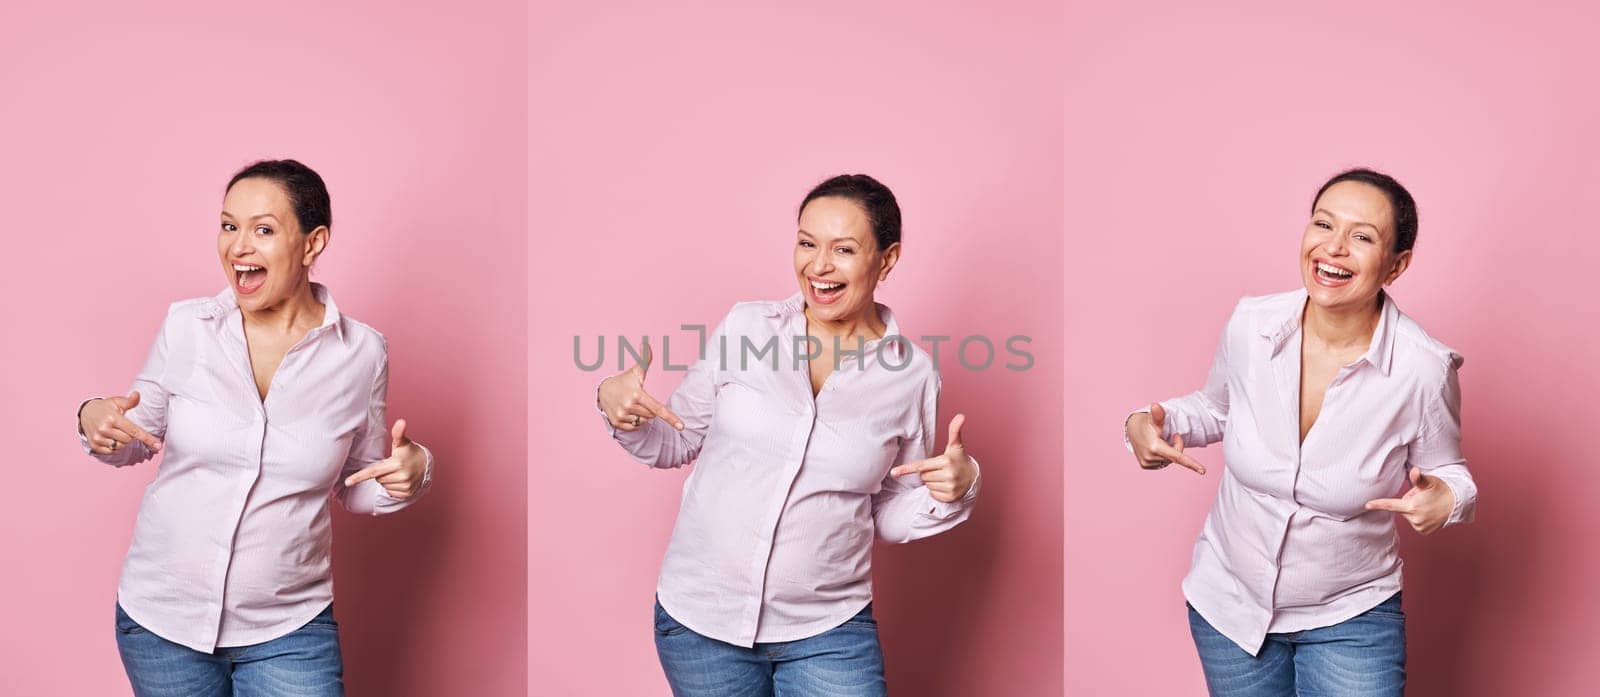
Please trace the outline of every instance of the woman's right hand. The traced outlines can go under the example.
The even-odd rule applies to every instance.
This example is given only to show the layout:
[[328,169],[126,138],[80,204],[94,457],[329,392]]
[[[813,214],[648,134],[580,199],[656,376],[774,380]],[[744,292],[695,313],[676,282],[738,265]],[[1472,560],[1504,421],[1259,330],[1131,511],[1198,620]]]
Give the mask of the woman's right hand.
[[685,428],[682,420],[672,411],[649,394],[644,388],[644,381],[653,356],[648,342],[645,342],[640,361],[630,369],[607,378],[600,384],[597,394],[597,403],[613,427],[622,431],[632,431],[643,427],[651,418],[662,417],[675,428],[681,431]]
[[1205,471],[1204,466],[1183,452],[1183,440],[1181,435],[1175,435],[1170,443],[1163,439],[1162,433],[1166,416],[1164,408],[1158,403],[1152,403],[1149,413],[1137,413],[1129,417],[1125,424],[1126,436],[1141,467],[1147,469],[1161,469],[1174,462],[1203,475]]
[[84,404],[79,413],[79,430],[87,437],[92,451],[98,454],[109,455],[136,439],[145,444],[153,453],[161,450],[162,442],[127,418],[125,414],[139,404],[139,393],[135,391],[126,396],[95,399]]

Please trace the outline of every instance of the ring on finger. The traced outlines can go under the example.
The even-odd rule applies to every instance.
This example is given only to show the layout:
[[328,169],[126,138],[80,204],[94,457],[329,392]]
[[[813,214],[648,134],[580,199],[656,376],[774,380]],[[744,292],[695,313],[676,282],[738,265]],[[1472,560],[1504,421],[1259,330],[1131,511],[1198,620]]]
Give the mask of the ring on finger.
[[639,414],[633,414],[632,425],[636,427],[640,425],[641,420]]

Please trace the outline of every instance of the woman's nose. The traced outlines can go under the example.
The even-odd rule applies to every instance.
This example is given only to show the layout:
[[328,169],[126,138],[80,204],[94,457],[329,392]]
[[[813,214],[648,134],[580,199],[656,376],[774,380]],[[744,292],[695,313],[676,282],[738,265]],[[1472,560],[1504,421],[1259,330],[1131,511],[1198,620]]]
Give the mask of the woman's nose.
[[1332,255],[1341,254],[1345,253],[1346,240],[1342,234],[1336,234],[1324,245],[1326,250]]

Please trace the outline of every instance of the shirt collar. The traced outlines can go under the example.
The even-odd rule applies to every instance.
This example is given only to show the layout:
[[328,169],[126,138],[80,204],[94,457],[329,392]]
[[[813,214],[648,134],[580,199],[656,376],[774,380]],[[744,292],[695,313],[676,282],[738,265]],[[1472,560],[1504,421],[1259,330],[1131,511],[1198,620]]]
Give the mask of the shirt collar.
[[[311,282],[311,289],[315,298],[325,306],[323,323],[317,328],[312,330],[312,334],[319,333],[330,327],[342,342],[345,337],[342,316],[329,290],[323,284]],[[230,286],[207,301],[200,309],[199,317],[203,319],[225,319],[240,311],[234,291]]]
[[[886,325],[883,337],[869,341],[861,348],[864,352],[885,339],[897,339],[891,341],[889,350],[893,352],[896,359],[904,358],[905,345],[909,340],[898,339],[901,335],[895,315],[887,305],[875,302],[874,304],[881,318]],[[785,300],[769,304],[766,316],[770,318],[781,318],[786,319],[803,313],[805,304],[803,292],[797,292]]]
[[[1391,371],[1399,309],[1387,291],[1381,293],[1383,305],[1368,350],[1356,362],[1365,362],[1387,375]],[[1294,293],[1285,315],[1267,318],[1260,331],[1260,335],[1272,343],[1272,355],[1276,356],[1287,344],[1289,339],[1300,329],[1308,293],[1302,288]]]

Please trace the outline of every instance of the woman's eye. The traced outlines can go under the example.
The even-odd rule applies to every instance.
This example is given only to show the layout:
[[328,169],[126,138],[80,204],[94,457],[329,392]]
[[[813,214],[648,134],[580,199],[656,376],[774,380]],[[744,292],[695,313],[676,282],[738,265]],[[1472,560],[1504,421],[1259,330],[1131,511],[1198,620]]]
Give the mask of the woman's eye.
[[268,227],[264,226],[258,226],[255,230],[256,234],[268,235],[272,234],[272,230]]
[[1318,227],[1325,229],[1331,229],[1331,225],[1324,221],[1316,221],[1314,224]]
[[234,232],[237,228],[233,224],[229,223],[221,223],[221,229],[226,232]]
[[798,243],[802,247],[809,248],[815,246],[811,242],[803,240]]
[[1354,236],[1358,240],[1365,242],[1370,242],[1371,238],[1367,235],[1363,234],[1358,234]]
[[836,248],[836,252],[842,254],[853,254],[853,249],[846,247],[842,247],[837,249]]

